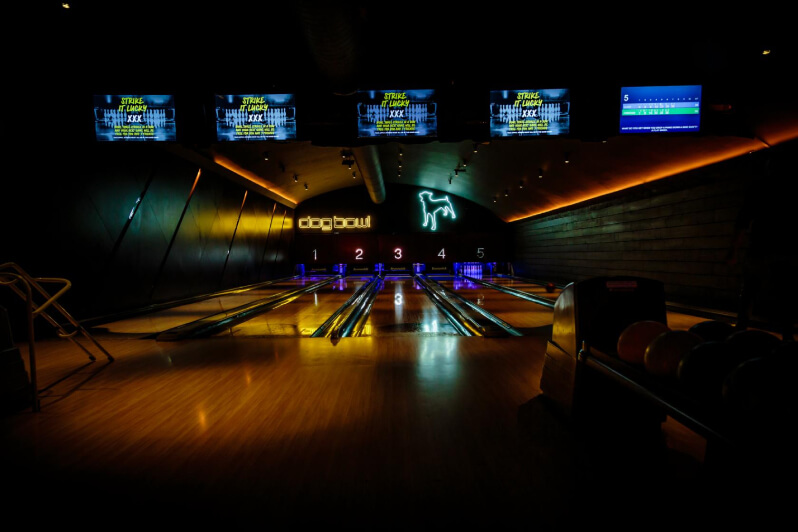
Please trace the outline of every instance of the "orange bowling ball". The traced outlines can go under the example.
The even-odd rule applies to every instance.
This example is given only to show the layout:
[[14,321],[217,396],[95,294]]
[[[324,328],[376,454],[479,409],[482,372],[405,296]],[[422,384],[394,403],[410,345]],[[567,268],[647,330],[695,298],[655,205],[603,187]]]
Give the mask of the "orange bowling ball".
[[663,333],[671,330],[668,326],[660,322],[654,321],[641,321],[629,325],[620,335],[617,346],[617,351],[619,358],[630,363],[643,365],[644,361],[644,353],[649,344],[658,336]]
[[644,362],[646,370],[653,375],[677,377],[680,362],[694,347],[703,341],[701,337],[688,331],[678,330],[664,333],[655,338],[646,349],[644,356]]

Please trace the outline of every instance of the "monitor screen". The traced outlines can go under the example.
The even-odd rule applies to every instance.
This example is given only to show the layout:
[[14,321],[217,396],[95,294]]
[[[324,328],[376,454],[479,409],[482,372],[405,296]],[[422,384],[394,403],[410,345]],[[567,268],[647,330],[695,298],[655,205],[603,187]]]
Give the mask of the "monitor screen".
[[504,90],[490,91],[490,137],[513,137],[566,135],[570,133],[570,89],[535,89],[533,90]]
[[688,132],[698,132],[700,128],[701,102],[701,85],[687,85],[685,86],[664,86],[624,87],[621,91],[621,102],[620,133],[626,134]]
[[250,94],[248,95],[216,95],[216,109],[217,141],[225,141],[294,140],[297,136],[295,94]]
[[357,114],[358,120],[358,138],[379,137],[437,137],[437,98],[434,90],[371,90],[358,92]]
[[174,95],[94,95],[94,104],[95,134],[98,141],[176,141],[175,112]]

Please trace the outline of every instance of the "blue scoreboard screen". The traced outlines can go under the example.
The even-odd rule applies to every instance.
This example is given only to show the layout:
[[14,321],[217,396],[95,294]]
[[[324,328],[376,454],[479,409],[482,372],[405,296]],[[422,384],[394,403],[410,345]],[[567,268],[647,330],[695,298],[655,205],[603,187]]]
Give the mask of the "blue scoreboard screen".
[[174,96],[170,95],[94,95],[94,111],[95,133],[97,141],[176,141]]
[[698,132],[700,128],[701,108],[701,85],[686,85],[684,86],[664,86],[624,87],[621,91],[621,102],[620,133],[626,134],[689,132]]
[[490,137],[510,137],[567,135],[570,131],[570,91],[566,89],[537,89],[533,90],[498,90],[490,92]]
[[295,94],[250,94],[248,95],[216,95],[216,115],[217,141],[251,141],[274,140],[292,140],[297,139]]
[[358,138],[383,137],[437,137],[437,98],[434,90],[370,90],[358,92],[357,114],[358,118]]

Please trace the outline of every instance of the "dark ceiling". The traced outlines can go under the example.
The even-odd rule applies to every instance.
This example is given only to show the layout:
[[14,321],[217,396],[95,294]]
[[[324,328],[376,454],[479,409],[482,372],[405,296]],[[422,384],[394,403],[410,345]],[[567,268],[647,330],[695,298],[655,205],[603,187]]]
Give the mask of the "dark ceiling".
[[[798,112],[792,80],[797,62],[789,12],[722,9],[663,3],[648,8],[603,6],[584,9],[570,3],[521,3],[491,4],[396,2],[222,2],[210,4],[145,1],[113,3],[70,2],[70,10],[53,1],[37,15],[47,47],[34,63],[42,66],[40,89],[51,90],[53,85],[89,109],[90,94],[176,93],[189,125],[180,145],[206,160],[225,166],[290,205],[332,190],[364,184],[341,164],[340,151],[361,145],[354,135],[354,90],[369,88],[438,88],[441,108],[438,140],[403,142],[404,162],[401,178],[397,171],[399,144],[388,142],[358,156],[358,167],[375,167],[386,183],[401,182],[449,191],[490,208],[504,220],[514,220],[798,138]],[[296,92],[301,142],[211,144],[212,134],[202,116],[214,93]],[[691,136],[616,136],[619,86],[648,84],[703,84],[703,133]],[[487,125],[487,90],[502,88],[538,88],[570,87],[573,101],[573,134],[567,138],[489,141]],[[454,167],[467,163],[467,171],[454,176]],[[21,66],[31,63],[24,55]]]

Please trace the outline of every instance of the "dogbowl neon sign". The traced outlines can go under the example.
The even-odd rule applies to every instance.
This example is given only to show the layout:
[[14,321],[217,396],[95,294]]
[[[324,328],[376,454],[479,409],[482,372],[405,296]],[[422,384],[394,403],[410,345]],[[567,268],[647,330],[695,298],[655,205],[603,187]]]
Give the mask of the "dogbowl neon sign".
[[432,192],[428,191],[424,191],[418,194],[422,206],[423,220],[423,227],[431,226],[430,230],[435,231],[437,228],[437,216],[439,213],[444,217],[448,216],[452,219],[457,218],[452,204],[448,196],[438,197],[434,197]]
[[298,220],[298,227],[302,230],[320,230],[324,232],[332,231],[333,229],[338,230],[357,229],[362,230],[371,228],[371,215],[364,217],[340,217],[336,216],[330,217],[313,217],[307,216]]

